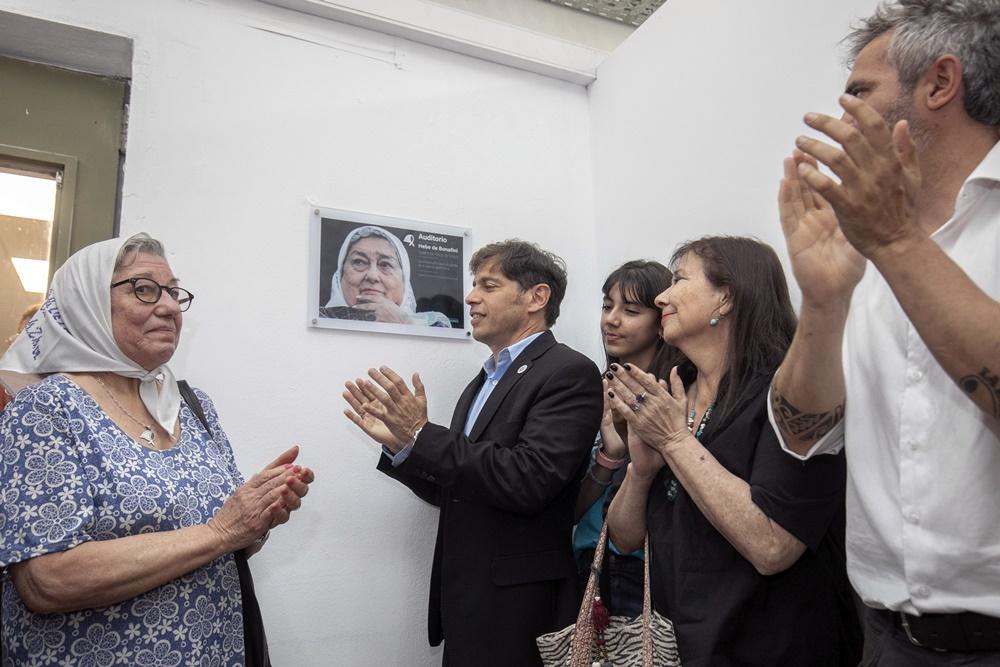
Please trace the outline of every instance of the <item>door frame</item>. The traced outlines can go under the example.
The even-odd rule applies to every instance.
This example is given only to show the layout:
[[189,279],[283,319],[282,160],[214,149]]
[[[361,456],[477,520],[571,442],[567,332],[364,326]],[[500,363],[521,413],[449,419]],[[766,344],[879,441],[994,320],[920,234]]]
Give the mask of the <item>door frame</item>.
[[53,217],[49,259],[49,281],[51,281],[55,269],[68,259],[71,253],[71,245],[75,191],[77,182],[78,160],[73,156],[8,145],[0,144],[0,169],[30,175],[46,175],[56,180],[56,199]]

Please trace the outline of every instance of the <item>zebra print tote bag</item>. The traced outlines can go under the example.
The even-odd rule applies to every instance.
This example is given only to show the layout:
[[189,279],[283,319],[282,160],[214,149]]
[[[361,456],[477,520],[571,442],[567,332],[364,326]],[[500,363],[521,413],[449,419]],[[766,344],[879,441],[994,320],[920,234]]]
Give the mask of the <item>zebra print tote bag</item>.
[[561,630],[543,635],[536,640],[544,667],[675,667],[681,664],[672,622],[651,609],[649,570],[649,540],[647,535],[644,548],[644,591],[642,616],[633,619],[623,616],[607,617],[599,601],[599,579],[607,543],[607,522],[605,521],[596,547],[590,575],[576,623]]

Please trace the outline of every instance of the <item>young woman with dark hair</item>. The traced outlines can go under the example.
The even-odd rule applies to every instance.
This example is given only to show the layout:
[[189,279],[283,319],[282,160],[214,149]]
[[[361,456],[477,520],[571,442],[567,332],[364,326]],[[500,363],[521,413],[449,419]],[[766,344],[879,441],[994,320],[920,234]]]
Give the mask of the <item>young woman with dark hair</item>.
[[673,285],[657,297],[664,341],[677,347],[685,357],[666,382],[628,363],[612,364],[607,374],[606,394],[616,416],[627,420],[630,461],[624,481],[609,510],[609,531],[615,544],[623,550],[641,547],[648,532],[651,554],[651,588],[654,608],[674,622],[681,660],[686,667],[725,665],[856,665],[860,648],[842,553],[845,468],[843,455],[821,456],[802,462],[784,453],[767,418],[767,388],[790,343],[796,322],[781,265],[772,248],[752,238],[708,237],[682,245],[672,256]]
[[[606,368],[613,363],[626,363],[648,371],[659,377],[666,377],[677,355],[672,347],[665,345],[660,335],[659,310],[655,303],[656,296],[670,285],[671,274],[668,268],[655,261],[634,260],[623,264],[608,276],[602,288],[601,332],[606,356]],[[604,416],[595,443],[587,473],[582,482],[576,509],[578,520],[574,533],[574,548],[582,586],[586,585],[608,502],[621,483],[628,454],[625,421],[613,418],[609,402],[606,398]],[[643,565],[641,548],[631,554],[618,552],[612,544],[605,557],[600,589],[604,603],[614,615],[636,616],[641,613],[643,589]]]

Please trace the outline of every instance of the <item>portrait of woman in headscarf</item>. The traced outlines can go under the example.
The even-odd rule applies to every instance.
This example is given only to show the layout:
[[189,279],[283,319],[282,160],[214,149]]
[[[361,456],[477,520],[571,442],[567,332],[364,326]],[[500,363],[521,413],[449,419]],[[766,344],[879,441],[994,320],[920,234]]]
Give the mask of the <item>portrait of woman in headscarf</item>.
[[340,248],[336,270],[332,276],[330,297],[325,307],[320,309],[320,314],[325,317],[441,327],[451,327],[451,322],[444,314],[434,311],[417,312],[417,302],[410,282],[411,272],[409,257],[402,243],[395,235],[380,227],[367,225],[358,228],[349,233]]

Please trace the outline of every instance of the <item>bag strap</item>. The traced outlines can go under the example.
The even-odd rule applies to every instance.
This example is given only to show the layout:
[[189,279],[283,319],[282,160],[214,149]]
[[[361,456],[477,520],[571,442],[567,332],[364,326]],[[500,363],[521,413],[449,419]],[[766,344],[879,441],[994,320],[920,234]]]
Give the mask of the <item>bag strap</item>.
[[[269,653],[259,605],[255,594],[252,576],[244,549],[233,553],[240,584],[243,604],[244,648],[245,664],[249,667],[270,667]],[[187,405],[194,413],[210,436],[214,437],[200,401],[186,380],[178,380],[179,392]]]
[[607,544],[608,523],[605,519],[597,541],[591,566],[591,570],[576,621],[570,652],[570,667],[592,667],[591,652],[594,641],[593,610],[594,599],[599,595],[599,580]]
[[237,569],[243,601],[244,653],[246,667],[271,667],[268,646],[259,604],[255,594],[253,581],[245,550],[239,550],[233,554]]
[[[7,650],[6,645],[3,639],[2,631],[0,631],[0,664],[6,663],[7,659]],[[0,599],[2,599],[3,589],[3,582],[2,578],[5,574],[5,568],[0,569]],[[2,600],[0,600],[0,629],[2,629],[3,618],[2,611]]]
[[179,392],[187,405],[194,413],[210,436],[214,437],[214,434],[209,424],[204,412],[200,401],[189,384],[186,380],[177,380]]
[[[608,542],[608,523],[605,519],[596,545],[590,574],[576,622],[571,647],[569,667],[589,667],[593,664],[591,653],[594,641],[593,610],[594,599],[599,595],[599,581]],[[652,617],[650,578],[650,559],[649,536],[647,531],[644,543],[644,584],[642,622],[642,667],[655,667],[651,629]]]
[[650,586],[650,559],[649,536],[648,531],[645,536],[644,549],[644,588],[643,601],[642,626],[643,667],[654,667],[654,660],[651,627],[652,623],[651,589]]

